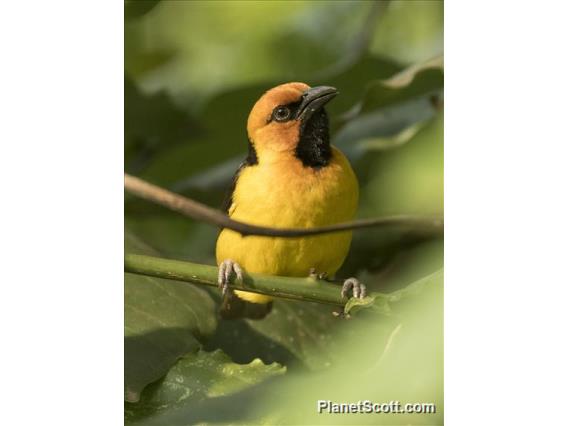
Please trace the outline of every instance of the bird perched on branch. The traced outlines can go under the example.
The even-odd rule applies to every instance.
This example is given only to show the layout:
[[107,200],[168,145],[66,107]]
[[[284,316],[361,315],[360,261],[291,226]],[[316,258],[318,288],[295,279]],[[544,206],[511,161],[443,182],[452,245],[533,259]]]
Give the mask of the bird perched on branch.
[[[356,177],[346,157],[336,148],[330,145],[328,118],[324,106],[339,93],[335,88],[326,86],[310,87],[303,83],[296,82],[279,85],[266,92],[255,104],[248,118],[249,153],[235,175],[232,189],[225,203],[225,210],[232,219],[253,224],[279,228],[306,228],[323,226],[351,220],[356,212],[358,201],[358,185]],[[244,272],[300,277],[315,273],[332,277],[341,266],[348,252],[352,236],[352,231],[294,238],[244,236],[224,228],[217,239],[216,256],[219,267],[218,283],[224,295],[221,315],[225,318],[263,318],[271,309],[271,298],[265,295],[228,289],[228,284],[233,272],[240,281]],[[344,281],[342,292],[345,298],[351,290],[354,297],[365,297],[365,286],[353,277]]]

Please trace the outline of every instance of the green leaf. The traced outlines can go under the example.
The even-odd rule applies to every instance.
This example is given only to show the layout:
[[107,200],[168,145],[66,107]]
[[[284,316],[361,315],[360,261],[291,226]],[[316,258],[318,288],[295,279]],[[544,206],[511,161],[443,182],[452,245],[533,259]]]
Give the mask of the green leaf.
[[413,65],[393,76],[387,79],[373,81],[368,84],[367,89],[362,101],[351,110],[347,115],[350,120],[358,115],[362,115],[379,109],[383,109],[393,105],[402,103],[421,96],[438,93],[443,87],[443,56],[439,56],[423,63]]
[[210,398],[217,398],[235,393],[272,377],[285,374],[286,368],[276,363],[266,365],[258,358],[247,364],[236,364],[225,354],[220,349],[213,352],[200,351],[185,355],[171,368],[163,379],[150,385],[143,393],[139,402],[135,404],[127,403],[125,409],[126,421],[132,421],[149,416],[190,406]]
[[360,326],[367,320],[362,316],[356,316],[348,321],[338,316],[333,312],[339,312],[341,308],[334,308],[329,306],[311,303],[280,300],[276,300],[271,314],[261,321],[247,320],[251,329],[270,339],[280,348],[285,348],[301,365],[291,364],[296,368],[317,371],[328,369],[341,361],[339,356],[340,352],[341,340],[338,336],[358,336],[365,338],[360,333]]
[[[214,302],[205,290],[190,284],[125,273],[125,400],[132,402],[137,401],[144,387],[162,377],[180,356],[197,351],[201,346],[198,339],[213,332],[216,326],[216,312]],[[156,252],[126,231],[125,238],[126,251],[131,253],[156,254]]]
[[407,87],[416,79],[421,72],[430,69],[443,71],[443,55],[439,55],[426,61],[411,65],[390,78],[383,81],[383,84],[394,89]]
[[349,314],[355,312],[361,308],[367,308],[378,311],[384,314],[390,314],[390,307],[388,303],[388,296],[378,293],[374,293],[362,299],[356,298],[350,298],[346,304],[344,309],[345,314]]
[[387,137],[377,137],[365,138],[357,142],[355,148],[362,152],[390,150],[391,149],[395,149],[402,146],[411,140],[424,125],[424,122],[418,122],[404,129],[400,132],[393,136]]
[[333,350],[334,344],[333,335],[337,328],[342,326],[341,320],[332,315],[333,308],[329,306],[303,302],[276,300],[271,313],[263,321],[247,321],[251,328],[257,332],[266,336],[289,351],[308,368],[316,370],[328,367],[333,361]]
[[366,89],[357,98],[352,100],[351,108],[335,119],[334,126],[339,128],[333,142],[345,152],[352,161],[363,159],[367,152],[401,147],[412,138],[418,130],[438,112],[439,102],[443,86],[442,55],[426,62],[413,65],[401,71],[389,73],[388,78],[381,76],[372,76],[366,79]]

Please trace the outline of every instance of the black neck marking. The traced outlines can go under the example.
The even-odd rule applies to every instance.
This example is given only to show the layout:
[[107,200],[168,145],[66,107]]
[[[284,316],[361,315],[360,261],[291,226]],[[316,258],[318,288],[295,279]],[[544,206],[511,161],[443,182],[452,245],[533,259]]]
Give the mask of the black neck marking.
[[248,154],[244,161],[245,164],[246,162],[246,165],[254,165],[258,164],[258,159],[255,147],[254,146],[250,140],[249,139],[248,146]]
[[295,156],[301,161],[304,166],[316,169],[327,166],[329,164],[332,154],[329,132],[329,122],[327,114],[324,108],[322,108],[313,114],[308,121],[302,124],[300,130],[300,139],[295,151]]

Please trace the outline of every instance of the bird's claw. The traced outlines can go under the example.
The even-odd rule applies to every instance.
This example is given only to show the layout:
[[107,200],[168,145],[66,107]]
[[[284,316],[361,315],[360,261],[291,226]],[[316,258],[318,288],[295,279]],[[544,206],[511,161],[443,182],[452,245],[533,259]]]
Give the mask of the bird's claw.
[[317,273],[316,268],[310,268],[309,273],[309,277],[316,280],[327,280],[328,276],[327,272]]
[[355,278],[349,278],[344,281],[341,293],[342,298],[348,298],[348,295],[351,289],[354,297],[357,298],[364,298],[366,295],[366,286],[357,279]]
[[219,265],[218,278],[218,286],[224,296],[226,294],[229,288],[229,284],[232,272],[236,275],[236,282],[243,283],[243,271],[239,264],[230,259],[226,259]]

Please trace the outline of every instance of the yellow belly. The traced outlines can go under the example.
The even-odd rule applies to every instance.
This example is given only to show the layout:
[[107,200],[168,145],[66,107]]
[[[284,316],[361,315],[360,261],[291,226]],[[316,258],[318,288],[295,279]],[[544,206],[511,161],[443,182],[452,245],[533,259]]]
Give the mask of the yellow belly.
[[[238,179],[229,213],[233,219],[254,224],[280,228],[296,227],[301,228],[321,226],[351,220],[355,214],[358,201],[358,186],[356,178],[348,162],[340,152],[334,148],[332,160],[328,166],[317,170],[302,166],[300,162],[294,159],[265,165],[261,164],[245,168]],[[311,237],[291,238],[277,238],[250,236],[244,237],[233,231],[225,229],[220,233],[217,243],[216,255],[218,264],[227,258],[239,263],[247,272],[286,276],[307,276],[312,267],[319,273],[324,272],[331,276],[340,268],[348,252],[351,240],[351,232],[334,233]],[[271,299],[267,296],[237,291],[240,298],[258,303],[266,303]]]

